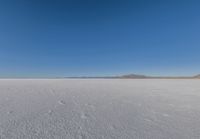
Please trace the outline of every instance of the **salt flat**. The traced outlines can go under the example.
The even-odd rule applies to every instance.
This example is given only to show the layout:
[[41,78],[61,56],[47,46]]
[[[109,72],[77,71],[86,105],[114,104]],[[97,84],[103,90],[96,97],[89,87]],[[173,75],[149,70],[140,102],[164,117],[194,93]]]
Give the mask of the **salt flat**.
[[0,79],[0,139],[200,139],[200,80],[190,80],[148,79],[141,79],[135,80],[127,79]]

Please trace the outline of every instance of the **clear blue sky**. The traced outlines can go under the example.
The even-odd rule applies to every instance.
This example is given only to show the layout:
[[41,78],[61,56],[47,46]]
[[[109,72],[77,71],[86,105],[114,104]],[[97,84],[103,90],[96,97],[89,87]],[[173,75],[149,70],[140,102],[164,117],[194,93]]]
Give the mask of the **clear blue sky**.
[[0,77],[39,77],[74,76],[87,75],[92,76],[111,75],[133,73],[156,75],[190,75],[200,73],[200,2],[192,0],[0,0]]

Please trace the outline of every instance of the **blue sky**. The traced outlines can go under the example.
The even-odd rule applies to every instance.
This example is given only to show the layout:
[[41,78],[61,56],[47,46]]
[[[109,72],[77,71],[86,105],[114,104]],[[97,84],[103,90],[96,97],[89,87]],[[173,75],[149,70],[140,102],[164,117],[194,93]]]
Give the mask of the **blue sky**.
[[0,77],[43,77],[86,76],[117,75],[121,74],[134,73],[154,75],[191,75],[200,73],[200,2],[192,0],[170,0],[166,1],[162,0],[0,0]]

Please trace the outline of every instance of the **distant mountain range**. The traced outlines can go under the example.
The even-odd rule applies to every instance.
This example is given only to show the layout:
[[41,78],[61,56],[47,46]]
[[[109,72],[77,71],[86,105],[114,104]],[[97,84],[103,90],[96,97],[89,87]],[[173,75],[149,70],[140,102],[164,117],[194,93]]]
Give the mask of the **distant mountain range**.
[[191,76],[148,76],[144,75],[132,74],[129,74],[125,75],[119,76],[119,78],[132,79],[191,79],[200,78],[200,73],[199,75]]
[[200,74],[195,76],[193,77],[195,78],[200,78]]
[[129,74],[125,75],[119,76],[119,78],[149,78],[149,77],[145,75],[133,74]]
[[191,79],[196,78],[200,78],[200,73],[199,75],[191,76],[152,76],[140,75],[134,74],[130,74],[128,75],[124,75],[119,78],[159,78],[157,79],[162,78],[177,79],[181,78],[185,79],[183,78],[188,79],[186,78]]
[[199,75],[191,76],[149,76],[137,74],[126,74],[128,75],[114,76],[98,76],[94,77],[96,76],[91,77],[89,76],[73,77],[65,77],[68,78],[84,78],[82,79],[87,78],[95,78],[110,79],[200,79],[200,73]]

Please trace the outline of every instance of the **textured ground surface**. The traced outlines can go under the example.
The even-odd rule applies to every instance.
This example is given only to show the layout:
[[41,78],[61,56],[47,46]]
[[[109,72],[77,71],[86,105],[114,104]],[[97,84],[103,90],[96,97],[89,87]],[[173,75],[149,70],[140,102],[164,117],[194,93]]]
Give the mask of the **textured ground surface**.
[[45,79],[8,80],[2,79],[0,82],[0,139],[200,139],[200,80],[174,80],[154,79],[140,80],[84,79],[58,80],[60,79],[44,80]]

